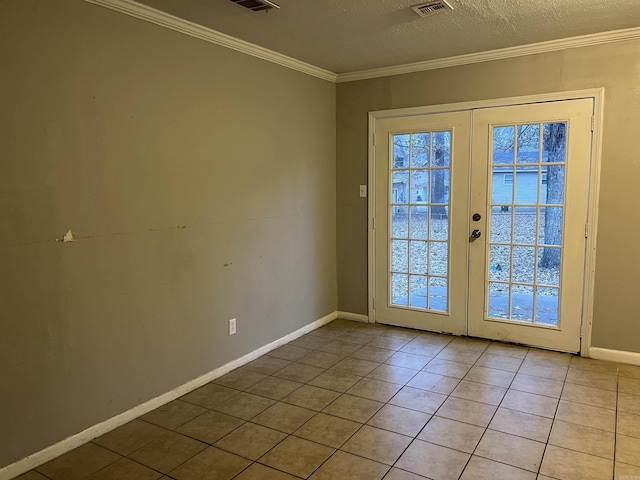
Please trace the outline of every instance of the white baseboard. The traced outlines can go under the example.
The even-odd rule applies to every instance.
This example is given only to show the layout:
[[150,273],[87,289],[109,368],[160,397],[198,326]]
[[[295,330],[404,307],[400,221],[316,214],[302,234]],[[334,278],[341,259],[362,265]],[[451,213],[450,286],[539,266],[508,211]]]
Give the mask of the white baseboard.
[[640,365],[640,353],[608,349],[596,347],[591,347],[589,350],[589,354],[590,358],[615,362],[636,365]]
[[184,384],[171,391],[154,398],[129,410],[104,421],[14,463],[0,469],[0,480],[9,480],[41,465],[90,441],[124,424],[188,393],[237,368],[248,363],[273,350],[334,320],[338,317],[338,312],[335,311],[287,335]]
[[369,319],[368,315],[359,314],[355,313],[341,311],[337,311],[337,318],[348,320],[356,321],[360,322],[369,323]]

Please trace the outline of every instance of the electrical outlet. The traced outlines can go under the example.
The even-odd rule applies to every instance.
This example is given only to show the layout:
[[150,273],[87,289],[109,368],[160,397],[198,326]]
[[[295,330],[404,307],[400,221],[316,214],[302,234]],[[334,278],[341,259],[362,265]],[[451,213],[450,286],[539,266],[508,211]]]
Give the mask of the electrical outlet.
[[234,318],[229,320],[229,335],[233,335],[236,334],[236,318]]

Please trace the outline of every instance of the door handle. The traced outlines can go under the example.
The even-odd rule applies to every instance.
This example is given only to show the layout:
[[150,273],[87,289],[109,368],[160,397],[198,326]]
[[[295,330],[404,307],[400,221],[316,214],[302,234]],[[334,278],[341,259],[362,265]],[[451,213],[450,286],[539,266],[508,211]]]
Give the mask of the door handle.
[[481,236],[481,231],[477,229],[474,229],[471,233],[469,239],[470,243],[474,241]]

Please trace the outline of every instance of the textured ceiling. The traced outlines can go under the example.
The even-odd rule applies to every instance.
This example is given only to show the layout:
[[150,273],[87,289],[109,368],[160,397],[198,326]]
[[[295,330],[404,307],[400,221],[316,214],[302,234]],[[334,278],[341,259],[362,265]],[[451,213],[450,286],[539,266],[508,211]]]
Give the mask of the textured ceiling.
[[613,0],[606,2],[595,0],[448,0],[455,9],[422,19],[409,8],[420,0],[275,0],[282,9],[254,13],[227,0],[137,0],[142,3],[176,16],[336,73],[352,72],[448,57],[601,32],[640,26],[640,0]]

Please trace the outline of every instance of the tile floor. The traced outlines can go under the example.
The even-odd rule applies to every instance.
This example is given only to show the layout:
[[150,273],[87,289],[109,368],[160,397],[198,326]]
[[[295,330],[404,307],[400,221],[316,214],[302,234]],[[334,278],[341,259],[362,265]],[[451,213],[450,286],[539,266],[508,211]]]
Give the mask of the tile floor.
[[182,397],[17,478],[24,480],[131,480],[178,479],[292,480],[296,479],[431,480],[599,480],[614,479],[640,480],[640,368],[493,342],[336,320]]

